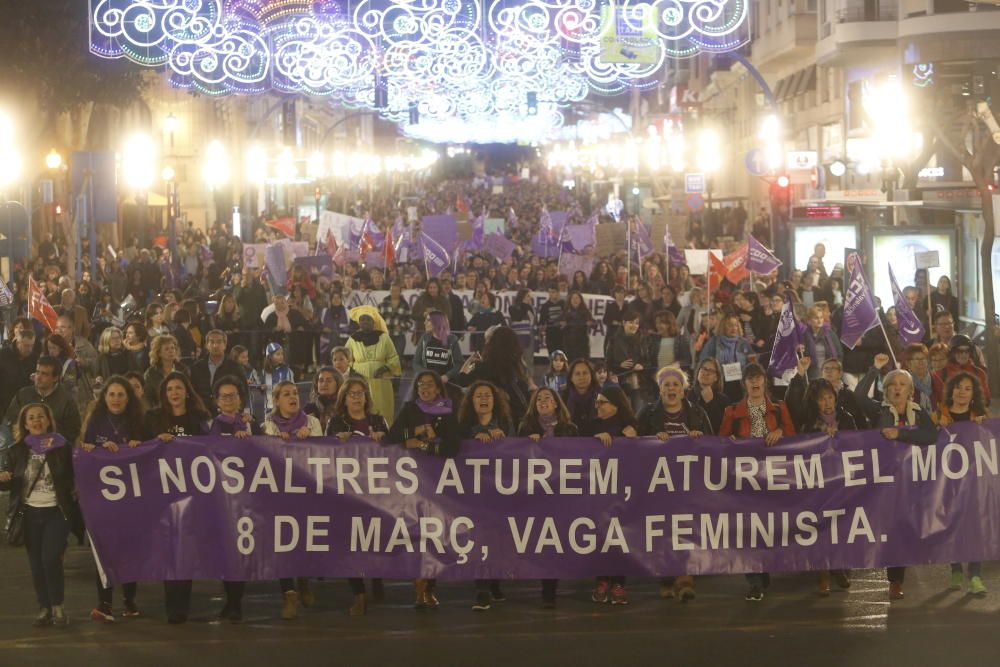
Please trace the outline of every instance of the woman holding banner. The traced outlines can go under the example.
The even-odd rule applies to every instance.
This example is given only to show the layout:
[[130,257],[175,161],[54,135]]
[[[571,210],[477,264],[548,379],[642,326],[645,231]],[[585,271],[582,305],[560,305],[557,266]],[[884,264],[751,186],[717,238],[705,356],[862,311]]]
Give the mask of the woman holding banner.
[[[382,442],[389,430],[386,420],[380,415],[373,412],[374,402],[367,383],[362,378],[349,378],[342,386],[336,398],[334,413],[328,424],[326,434],[338,437],[342,442],[354,437],[369,438],[376,442]],[[353,617],[367,614],[368,601],[363,578],[352,577],[347,580],[353,596],[353,601],[348,613]],[[383,593],[382,579],[375,578],[373,582],[373,597],[376,602],[381,600]]]
[[334,415],[339,390],[343,383],[343,377],[339,371],[331,366],[322,366],[316,373],[310,395],[310,401],[304,408],[305,413],[318,418],[325,434],[329,423]]
[[[695,437],[715,434],[709,419],[703,408],[691,404],[685,397],[688,386],[688,378],[684,371],[676,367],[665,367],[658,373],[660,400],[644,407],[637,418],[639,436],[656,436],[661,442],[667,442],[671,437],[686,436]],[[666,599],[675,597],[684,603],[695,598],[694,577],[686,575],[679,577],[661,578],[660,597]]]
[[[942,401],[933,419],[940,428],[958,422],[971,422],[981,423],[987,414],[982,389],[977,378],[969,373],[961,372],[949,378],[945,386]],[[988,592],[981,578],[982,563],[970,561],[967,565],[969,580],[969,593],[976,596],[983,596]],[[962,563],[951,563],[950,590],[961,590],[965,582]]]
[[[112,375],[105,383],[85,420],[84,432],[81,448],[88,452],[98,447],[114,452],[125,446],[136,448],[143,440],[143,409],[140,398],[129,381],[122,376]],[[115,619],[112,607],[114,586],[104,587],[98,573],[97,586],[99,603],[91,612],[91,620],[113,623]],[[140,613],[135,601],[137,584],[133,582],[123,584],[124,608],[123,617],[137,617]]]
[[[883,385],[883,402],[878,406],[878,417],[873,426],[880,429],[884,438],[906,444],[927,446],[935,443],[937,439],[937,430],[929,413],[913,401],[914,393],[914,386],[910,372],[897,369],[889,372],[885,377]],[[886,567],[889,584],[889,597],[891,601],[904,599],[903,586],[905,574],[905,567]],[[856,394],[863,405],[876,403],[860,392],[861,383]],[[877,355],[875,364],[879,365],[879,358],[888,355]]]
[[[631,406],[624,392],[618,386],[605,386],[599,391],[595,399],[596,417],[582,432],[583,435],[596,437],[607,448],[612,446],[614,438],[632,438],[638,436],[636,420]],[[624,576],[599,576],[591,599],[597,603],[610,603],[617,606],[629,604],[625,586],[626,581]]]
[[[839,393],[832,383],[823,378],[818,378],[810,382],[802,400],[802,415],[797,427],[799,433],[825,433],[832,436],[841,430],[857,430],[858,426],[853,416],[838,399]],[[817,587],[818,594],[823,597],[829,596],[831,589],[830,584],[831,576],[841,589],[848,589],[851,585],[849,569],[823,570],[818,572]],[[800,359],[798,368],[801,375],[808,367],[809,358],[805,356],[804,361]]]
[[732,402],[723,390],[721,367],[716,359],[710,357],[702,360],[698,365],[694,374],[694,385],[688,390],[687,399],[691,404],[703,409],[708,416],[714,433],[719,433],[726,409],[730,406]]
[[[209,416],[186,374],[175,371],[166,376],[160,384],[159,406],[147,412],[143,422],[146,440],[157,438],[165,442],[170,442],[177,438],[196,435],[205,435],[208,431]],[[173,624],[186,623],[191,607],[191,581],[163,581],[164,604],[167,611],[167,623]]]
[[[484,445],[488,445],[513,434],[513,423],[511,417],[511,410],[504,393],[493,383],[484,380],[480,380],[473,383],[467,391],[459,409],[458,422],[460,437],[465,440],[475,440]],[[477,593],[472,609],[476,611],[485,611],[490,609],[492,601],[501,602],[506,599],[501,589],[499,579],[476,579],[475,584]]]
[[[443,457],[451,457],[457,454],[459,449],[459,432],[452,401],[446,397],[442,376],[435,372],[426,370],[416,374],[413,391],[414,399],[405,404],[386,438],[389,443],[403,444],[408,450],[418,450],[428,454]],[[416,599],[414,607],[418,609],[435,609],[440,605],[435,595],[436,579],[416,579],[415,584]]]
[[[265,435],[280,437],[283,440],[300,439],[322,436],[323,432],[320,422],[316,417],[307,414],[301,409],[298,389],[294,382],[288,381],[281,381],[273,387],[272,397],[274,408],[264,422],[263,429]],[[312,606],[314,598],[309,588],[307,579],[301,578],[296,581],[291,578],[282,578],[279,583],[283,597],[282,620],[292,620],[298,617],[298,607],[300,600],[305,607]]]
[[[240,378],[233,376],[225,376],[216,381],[213,388],[213,397],[220,413],[212,421],[209,431],[210,435],[230,436],[238,438],[247,438],[253,435],[262,435],[262,429],[250,415],[244,413],[244,404],[246,396],[246,384]],[[224,581],[225,603],[218,615],[219,619],[237,623],[242,622],[242,600],[245,588],[245,581]]]
[[[795,434],[795,429],[787,408],[783,402],[773,402],[767,394],[767,378],[765,370],[758,363],[748,365],[743,373],[743,382],[744,398],[737,403],[726,408],[719,435],[737,438],[763,438],[765,446],[774,446],[782,437]],[[765,590],[770,584],[770,575],[766,572],[750,573],[745,575],[749,588],[745,597],[746,601],[758,602],[763,600]],[[735,317],[726,319],[735,322]]]

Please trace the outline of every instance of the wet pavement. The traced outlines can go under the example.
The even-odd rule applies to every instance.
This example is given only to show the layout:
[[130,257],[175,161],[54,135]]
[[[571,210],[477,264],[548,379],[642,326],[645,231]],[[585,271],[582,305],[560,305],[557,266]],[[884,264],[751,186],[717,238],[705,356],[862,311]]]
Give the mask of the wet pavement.
[[89,611],[95,602],[94,570],[89,550],[75,546],[67,553],[67,608],[72,623],[66,628],[33,629],[31,622],[36,609],[24,550],[0,547],[0,666],[15,665],[221,665],[558,665],[859,665],[956,666],[1000,664],[1000,568],[987,563],[983,578],[992,593],[982,598],[948,590],[948,567],[913,568],[907,571],[906,599],[889,605],[883,571],[856,571],[851,589],[821,599],[815,592],[814,574],[776,575],[763,603],[745,602],[742,576],[699,577],[696,600],[688,603],[660,599],[658,581],[637,580],[629,585],[630,603],[626,608],[591,603],[589,581],[561,582],[557,610],[542,610],[538,581],[508,582],[503,587],[508,599],[484,613],[470,610],[475,591],[471,581],[440,584],[441,609],[432,612],[412,610],[412,583],[386,581],[386,600],[361,618],[346,615],[351,597],[345,580],[315,581],[316,604],[294,621],[282,621],[277,583],[263,582],[249,585],[242,624],[219,623],[214,617],[222,605],[219,582],[196,582],[192,618],[186,625],[169,626],[164,621],[161,584],[140,584],[138,599],[144,617],[100,625],[89,620]]

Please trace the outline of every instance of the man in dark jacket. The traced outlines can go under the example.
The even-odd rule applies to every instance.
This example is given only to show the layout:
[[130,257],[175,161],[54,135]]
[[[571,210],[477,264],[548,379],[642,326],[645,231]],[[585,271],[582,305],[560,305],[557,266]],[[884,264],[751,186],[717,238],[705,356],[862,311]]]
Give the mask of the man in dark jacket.
[[191,381],[194,389],[212,415],[216,414],[216,405],[214,399],[213,385],[216,380],[229,375],[239,378],[243,378],[244,374],[239,364],[226,356],[227,336],[223,331],[215,329],[208,332],[205,338],[205,347],[207,354],[193,363],[190,371]]
[[21,329],[14,340],[14,345],[0,350],[0,367],[3,373],[3,380],[0,384],[0,409],[7,409],[15,393],[22,388],[32,384],[31,375],[35,370],[36,364],[39,356],[35,350],[36,336],[32,329]]
[[24,406],[34,403],[42,403],[49,406],[56,422],[56,430],[71,443],[75,443],[81,432],[81,417],[75,399],[71,393],[59,384],[60,364],[54,357],[43,356],[38,359],[34,375],[33,385],[22,388],[16,392],[5,414],[4,421],[10,427],[16,425],[20,411]]

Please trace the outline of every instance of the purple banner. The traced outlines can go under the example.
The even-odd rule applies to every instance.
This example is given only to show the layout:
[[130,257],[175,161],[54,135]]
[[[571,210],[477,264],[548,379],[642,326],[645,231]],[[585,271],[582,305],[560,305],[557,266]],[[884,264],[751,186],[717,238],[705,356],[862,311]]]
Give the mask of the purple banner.
[[421,221],[421,231],[432,238],[443,247],[451,249],[455,248],[458,240],[457,223],[455,216],[448,214],[434,215],[424,216]]
[[766,448],[760,439],[675,437],[666,445],[655,438],[617,439],[606,449],[595,438],[507,439],[488,445],[465,440],[459,457],[447,460],[397,446],[321,438],[286,443],[276,438],[202,437],[150,442],[134,449],[75,451],[76,482],[95,552],[113,582],[173,579],[269,580],[294,576],[438,577],[454,579],[493,578],[579,578],[603,574],[646,576],[858,568],[994,560],[1000,555],[1000,482],[996,441],[1000,436],[1000,419],[981,424],[961,423],[940,430],[937,444],[920,448],[884,439],[878,430],[792,437]]
[[446,249],[426,232],[422,232],[421,247],[423,258],[428,276],[433,277],[437,276],[449,267],[451,260],[450,256]]
[[512,255],[516,245],[503,235],[496,233],[486,234],[482,247],[483,251],[488,253],[502,262],[507,259]]
[[847,284],[843,308],[843,317],[841,331],[841,341],[852,351],[867,331],[880,324],[871,291],[867,281],[859,255],[852,252],[847,258]]

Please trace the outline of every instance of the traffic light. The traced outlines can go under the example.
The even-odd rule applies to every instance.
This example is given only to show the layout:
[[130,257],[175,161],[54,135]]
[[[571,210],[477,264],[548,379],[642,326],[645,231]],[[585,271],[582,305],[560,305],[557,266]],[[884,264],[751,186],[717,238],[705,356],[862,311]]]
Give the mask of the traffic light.
[[536,116],[538,113],[538,108],[537,93],[533,91],[526,93],[527,109],[527,116]]
[[784,189],[787,193],[790,183],[790,178],[786,175],[781,175],[777,177],[776,183],[779,188]]

